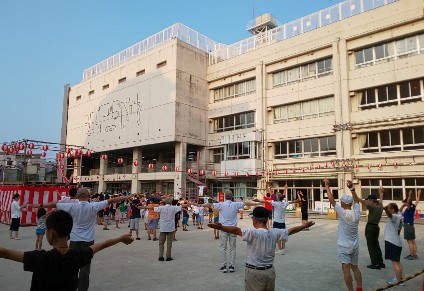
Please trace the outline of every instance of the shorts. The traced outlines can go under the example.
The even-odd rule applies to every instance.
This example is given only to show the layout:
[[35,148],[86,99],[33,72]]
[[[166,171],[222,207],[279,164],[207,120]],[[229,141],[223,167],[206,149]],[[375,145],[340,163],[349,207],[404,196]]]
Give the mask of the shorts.
[[110,211],[112,215],[115,215],[116,211],[116,209],[111,209]]
[[192,217],[195,218],[199,217],[199,214],[198,213],[194,213],[193,212]]
[[134,218],[136,219],[130,219],[130,230],[138,230],[139,228],[139,223],[140,219],[138,218]]
[[404,239],[407,240],[415,240],[416,238],[415,233],[415,229],[414,225],[408,224],[404,224]]
[[157,228],[159,219],[150,219],[152,220],[148,220],[148,228],[151,229],[155,229]]
[[269,214],[268,218],[271,219],[273,218],[273,214],[272,210],[266,209],[268,210],[268,214]]
[[36,235],[45,235],[45,229],[36,229],[35,232]]
[[359,248],[354,248],[356,249],[343,247],[341,246],[337,246],[337,251],[339,262],[343,264],[347,264],[358,265]]
[[215,223],[219,223],[219,217],[215,217],[213,221]]
[[286,225],[287,224],[283,223],[276,222],[274,220],[273,224],[273,228],[280,229],[286,229]]
[[188,223],[188,221],[189,217],[183,217],[182,222],[183,225],[187,225]]
[[104,210],[100,210],[99,212],[98,210],[98,215],[101,219],[104,215]]
[[198,215],[198,222],[203,223],[204,221],[204,216],[202,215]]
[[390,260],[395,262],[399,262],[400,260],[402,249],[402,247],[397,246],[387,241],[385,241],[385,258],[386,260]]
[[16,231],[18,231],[20,226],[20,218],[12,218],[12,219],[11,223],[10,228],[9,230]]

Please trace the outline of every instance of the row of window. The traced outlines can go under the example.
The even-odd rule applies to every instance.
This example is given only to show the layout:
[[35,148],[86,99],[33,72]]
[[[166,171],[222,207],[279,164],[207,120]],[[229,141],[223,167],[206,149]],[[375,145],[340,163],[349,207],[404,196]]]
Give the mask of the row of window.
[[424,54],[424,34],[420,34],[376,45],[368,47],[355,51],[355,59],[356,67],[363,67],[378,64],[378,63],[394,59],[399,58],[407,57],[419,54]]
[[214,133],[240,129],[254,127],[255,125],[255,112],[251,111],[253,112],[247,112],[236,114],[221,117],[214,119]]
[[213,159],[214,163],[219,163],[225,160],[249,159],[255,159],[259,157],[259,146],[257,142],[253,141],[242,142],[229,144],[222,148],[218,148],[213,150]]
[[332,58],[328,58],[303,65],[280,71],[272,74],[272,86],[275,87],[281,86],[305,80],[318,78],[332,74]]
[[396,84],[391,84],[374,88],[368,89],[361,92],[362,95],[361,100],[360,108],[365,109],[378,108],[387,106],[396,105],[412,102],[420,101],[422,100],[423,80],[414,80],[410,81],[407,81]]
[[[164,61],[162,62],[161,62],[156,65],[157,69],[166,66],[167,62],[168,61]],[[145,69],[143,69],[136,72],[136,77],[139,77],[145,74]],[[127,78],[125,77],[118,79],[118,84],[122,84],[122,83],[126,82]],[[109,89],[110,85],[108,84],[106,84],[102,86],[102,90],[104,90]],[[90,90],[88,94],[90,96],[94,94],[95,92],[95,90]],[[76,98],[77,101],[81,100],[81,95],[76,96]]]
[[419,149],[424,149],[424,126],[416,127],[398,129],[386,130],[378,132],[370,132],[366,134],[365,133],[362,150],[365,153],[377,152],[398,151],[414,150]]
[[[418,190],[424,188],[424,178],[406,178],[404,179],[399,178],[395,179],[367,179],[361,180],[361,194],[363,198],[366,198],[370,193],[378,195],[378,190],[383,186],[385,190],[383,198],[385,200],[394,200],[401,201],[407,198],[410,190],[414,191],[413,192],[413,201],[416,201],[416,194]],[[419,201],[424,201],[424,195],[422,195]]]
[[253,93],[256,91],[256,79],[249,79],[251,80],[247,80],[239,82],[224,86],[220,88],[214,89],[214,102],[222,101],[228,99],[237,97]]
[[274,123],[288,121],[299,120],[323,116],[334,113],[334,96],[330,96],[332,97],[328,97],[317,99],[286,105],[280,106],[274,108]]
[[336,154],[336,136],[329,136],[327,137],[313,138],[309,139],[297,140],[278,142],[274,144],[274,155],[275,159],[298,158],[308,157],[327,156]]

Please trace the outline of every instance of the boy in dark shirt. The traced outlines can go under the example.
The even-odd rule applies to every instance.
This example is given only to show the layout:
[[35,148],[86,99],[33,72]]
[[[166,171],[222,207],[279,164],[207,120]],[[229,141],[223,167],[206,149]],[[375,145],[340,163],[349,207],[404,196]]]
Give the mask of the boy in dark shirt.
[[50,245],[54,248],[48,251],[32,251],[24,252],[0,248],[0,258],[3,258],[23,263],[25,271],[33,272],[30,291],[41,290],[73,290],[77,290],[78,284],[78,272],[81,267],[90,263],[92,258],[95,253],[103,249],[114,245],[120,242],[130,244],[133,240],[130,235],[126,235],[98,243],[86,248],[69,249],[67,240],[72,230],[73,220],[70,214],[62,210],[58,210],[51,213],[46,220],[46,237]]

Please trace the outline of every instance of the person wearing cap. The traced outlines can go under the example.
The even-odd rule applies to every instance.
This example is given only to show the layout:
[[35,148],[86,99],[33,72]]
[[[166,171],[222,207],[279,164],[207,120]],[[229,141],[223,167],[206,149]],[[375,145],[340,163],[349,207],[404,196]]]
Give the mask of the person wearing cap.
[[[325,185],[330,203],[335,209],[338,216],[339,222],[338,229],[337,250],[339,262],[342,264],[342,269],[345,283],[349,291],[353,291],[353,280],[351,272],[353,272],[357,287],[356,291],[362,291],[362,274],[358,267],[359,243],[358,229],[360,217],[360,209],[358,197],[353,198],[352,196],[345,194],[340,198],[340,205],[336,203],[330,186],[330,182],[327,178],[325,181]],[[346,185],[350,186],[352,185],[348,184]]]
[[[259,203],[247,201],[233,202],[233,194],[231,190],[224,191],[225,198],[225,202],[208,203],[200,205],[196,203],[191,203],[191,205],[206,207],[212,206],[215,209],[219,210],[219,222],[224,226],[236,226],[238,221],[237,216],[239,209],[244,207],[246,205],[250,206],[254,206],[259,205]],[[236,241],[237,235],[235,234],[225,232],[221,234],[220,239],[221,265],[220,272],[227,273],[228,271],[231,273],[235,272],[236,246]],[[230,247],[229,261],[227,261],[227,240]]]
[[[73,217],[73,224],[70,236],[70,248],[78,249],[94,245],[96,219],[98,211],[113,203],[116,203],[129,198],[124,196],[113,198],[107,200],[96,202],[89,202],[90,196],[89,189],[85,187],[82,187],[78,189],[76,194],[78,201],[63,203],[53,202],[45,204],[32,204],[31,207],[36,208],[56,208],[68,212]],[[90,263],[80,269],[79,273],[78,288],[79,291],[84,291],[88,290],[89,286]]]
[[367,199],[362,199],[359,197],[354,189],[352,181],[347,181],[347,187],[352,190],[352,194],[355,200],[357,200],[368,209],[369,213],[368,215],[368,219],[365,230],[365,235],[367,243],[368,250],[371,261],[371,265],[367,265],[367,268],[380,270],[381,268],[385,268],[383,261],[382,253],[379,242],[379,238],[380,230],[379,223],[381,219],[383,211],[383,204],[384,188],[380,186],[379,193],[379,200],[376,195],[372,194],[368,195]]
[[307,223],[293,228],[287,229],[268,228],[269,211],[263,207],[256,207],[250,216],[252,218],[253,228],[240,228],[236,226],[225,226],[220,223],[207,224],[209,227],[234,235],[242,236],[243,241],[247,242],[247,255],[245,267],[245,290],[251,291],[264,290],[275,290],[275,270],[273,266],[275,255],[276,244],[281,241],[287,241],[289,236],[315,224],[313,221]]
[[418,260],[417,251],[417,247],[415,242],[416,236],[415,237],[414,218],[416,209],[420,200],[421,190],[418,190],[416,198],[416,203],[414,204],[411,202],[413,201],[412,196],[412,190],[410,190],[407,199],[403,200],[403,204],[401,207],[400,212],[402,213],[403,209],[407,208],[404,212],[404,239],[407,240],[408,245],[410,254],[403,258],[409,260]]

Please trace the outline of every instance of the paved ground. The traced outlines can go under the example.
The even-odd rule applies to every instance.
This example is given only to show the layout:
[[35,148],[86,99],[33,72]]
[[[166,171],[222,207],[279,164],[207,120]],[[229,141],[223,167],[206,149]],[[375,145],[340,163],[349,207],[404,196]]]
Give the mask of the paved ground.
[[[244,276],[244,262],[246,251],[246,244],[238,238],[236,272],[231,274],[223,274],[219,272],[219,242],[213,239],[213,230],[206,228],[200,231],[191,226],[188,232],[178,231],[177,240],[174,244],[173,252],[174,262],[158,262],[158,242],[147,241],[145,231],[142,232],[142,240],[127,246],[121,244],[98,253],[93,259],[90,290],[194,290],[198,291],[205,290],[234,291],[243,290]],[[275,264],[277,273],[276,290],[345,290],[340,267],[336,255],[337,222],[320,217],[312,230],[291,236],[287,246],[287,255],[276,257]],[[364,233],[365,223],[361,222],[360,227],[361,238],[360,255],[360,266],[363,276],[364,290],[371,290],[385,285],[385,281],[393,276],[393,270],[390,263],[386,262],[387,268],[383,270],[370,270],[365,267],[369,262]],[[1,259],[0,268],[1,291],[29,290],[31,273],[24,272],[21,264]],[[0,246],[22,250],[30,250],[34,248],[35,239],[34,227],[21,227],[21,235],[24,239],[20,241],[8,240],[8,226],[0,224]],[[424,225],[416,225],[420,260],[416,261],[401,260],[406,274],[411,274],[423,269],[424,253]],[[98,241],[125,233],[128,229],[123,225],[122,229],[105,231],[99,226],[96,231],[96,240]],[[420,290],[424,275],[407,282],[403,290]],[[300,220],[291,216],[288,220],[288,228],[299,224]],[[251,221],[248,217],[238,223],[242,227],[251,225]],[[407,254],[407,246],[405,241],[402,257]],[[44,248],[49,248],[45,239]],[[383,242],[381,233],[380,242]],[[384,231],[385,224],[381,226]]]

